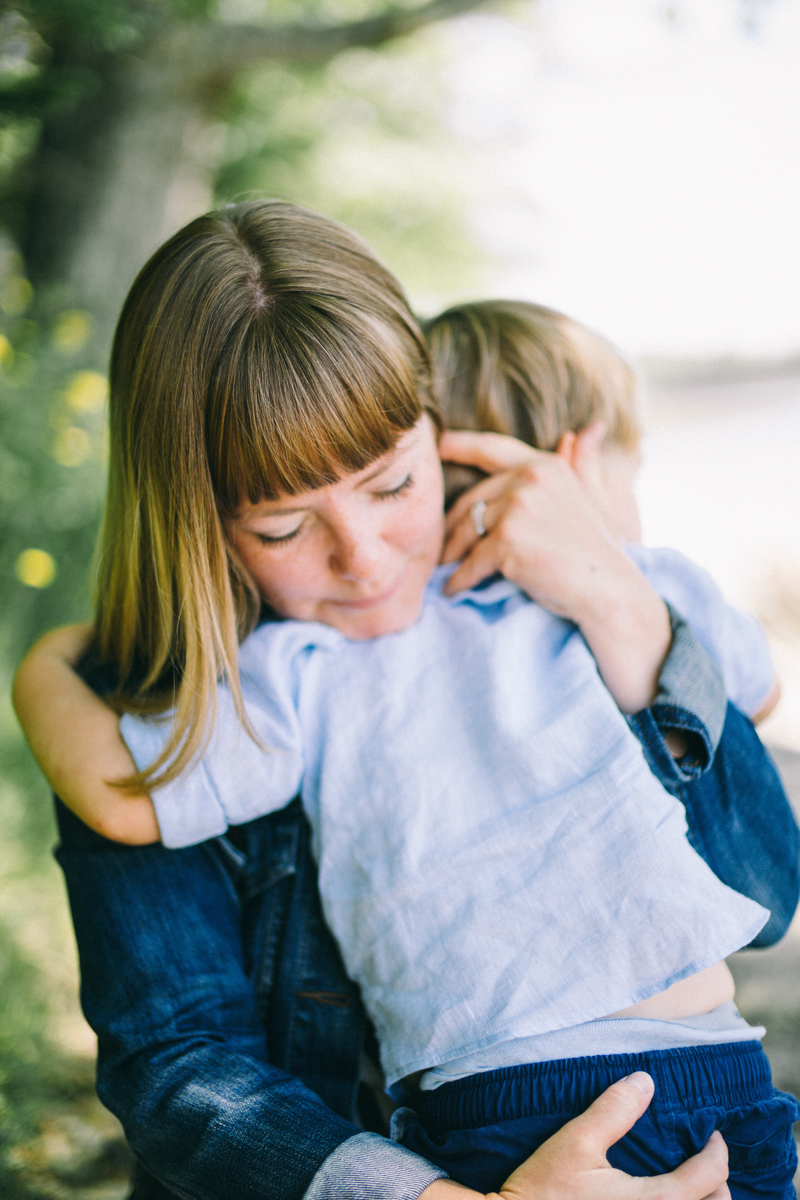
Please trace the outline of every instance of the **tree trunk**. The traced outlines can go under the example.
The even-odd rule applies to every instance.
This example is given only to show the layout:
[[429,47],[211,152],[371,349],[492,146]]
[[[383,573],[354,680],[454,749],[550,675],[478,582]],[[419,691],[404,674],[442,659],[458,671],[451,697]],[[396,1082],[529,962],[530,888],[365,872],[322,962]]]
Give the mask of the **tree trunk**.
[[89,310],[96,324],[97,345],[104,348],[108,345],[119,308],[135,274],[158,245],[185,222],[211,207],[213,175],[202,154],[202,134],[207,120],[203,104],[194,89],[182,85],[182,75],[163,62],[128,62],[116,80],[108,83],[70,117],[67,131],[63,117],[44,129],[30,211],[26,258],[34,283],[49,290],[52,303],[58,307],[78,307]]
[[82,229],[73,237],[65,279],[70,297],[93,314],[105,342],[132,279],[152,252],[186,221],[210,208],[212,200],[212,170],[201,162],[198,151],[205,122],[201,104],[157,88],[134,92],[115,124],[107,131],[104,148],[105,170],[85,213]]

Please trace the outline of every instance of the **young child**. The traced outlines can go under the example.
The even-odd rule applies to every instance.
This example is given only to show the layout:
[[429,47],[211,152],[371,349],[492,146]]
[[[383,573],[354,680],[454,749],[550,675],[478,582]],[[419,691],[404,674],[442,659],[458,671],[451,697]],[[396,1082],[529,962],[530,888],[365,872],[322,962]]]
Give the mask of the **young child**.
[[[765,718],[776,706],[780,694],[765,635],[755,619],[726,604],[711,576],[676,550],[641,548],[641,526],[633,484],[640,462],[641,430],[637,408],[637,383],[634,373],[606,340],[557,311],[528,302],[496,300],[455,305],[427,323],[425,330],[432,356],[436,389],[446,428],[509,434],[539,449],[560,453],[599,497],[606,519],[655,590],[686,619],[722,671],[728,698],[755,723]],[[468,468],[445,465],[449,508],[463,489],[477,483],[479,474]],[[463,504],[452,516],[461,516]]]
[[[419,1110],[396,1135],[470,1186],[493,1190],[533,1149],[614,1079],[640,1068],[656,1077],[657,1099],[612,1155],[615,1165],[648,1175],[684,1160],[719,1127],[731,1146],[733,1196],[793,1197],[795,1100],[774,1090],[759,1036],[736,1012],[725,956],[750,942],[768,918],[767,910],[721,883],[688,844],[683,807],[655,781],[577,626],[549,612],[501,577],[450,598],[443,590],[453,568],[436,566],[443,540],[442,485],[434,424],[421,408],[398,424],[400,396],[410,413],[424,383],[419,357],[386,307],[368,321],[334,289],[310,306],[273,296],[257,265],[264,240],[253,235],[233,259],[246,284],[246,301],[224,337],[215,314],[215,341],[201,340],[202,320],[231,299],[230,266],[214,293],[200,248],[207,238],[200,222],[189,260],[176,237],[146,270],[121,316],[111,393],[133,397],[115,416],[120,489],[137,480],[137,514],[156,522],[162,486],[176,527],[219,547],[195,512],[214,491],[237,575],[286,619],[267,621],[242,644],[238,662],[247,717],[261,744],[246,735],[232,690],[219,684],[213,726],[200,763],[169,775],[149,798],[113,795],[101,815],[73,789],[70,803],[90,826],[124,840],[186,846],[285,805],[299,792],[310,821],[325,916],[377,1030],[387,1083],[416,1098]],[[121,733],[144,772],[174,743],[172,722],[125,713]],[[196,549],[163,524],[159,563],[172,552],[196,588],[213,585],[183,564]],[[72,697],[59,736],[93,724],[97,708]],[[100,736],[88,771],[105,780],[119,773]],[[163,462],[158,480],[140,467],[144,431]],[[329,374],[313,419],[303,411],[319,377],[319,346]],[[190,528],[164,481],[173,479],[195,524]],[[152,655],[151,681],[169,675],[167,655]],[[345,357],[342,324],[367,364]],[[209,472],[197,468],[203,438],[211,440]],[[373,449],[362,455],[352,430],[367,429]],[[119,585],[135,585],[126,548]],[[119,526],[140,538],[140,525]]]
[[[773,1093],[755,1030],[736,1011],[725,956],[751,941],[766,920],[767,911],[722,885],[688,845],[683,809],[655,780],[578,631],[500,578],[450,599],[441,590],[452,569],[434,570],[418,618],[409,627],[367,640],[351,640],[339,630],[313,621],[270,622],[257,629],[240,649],[240,668],[247,711],[266,753],[245,736],[228,694],[220,687],[214,732],[199,766],[152,793],[162,840],[174,848],[200,841],[284,805],[299,791],[311,823],[325,916],[376,1028],[387,1084],[420,1112],[395,1128],[405,1144],[472,1187],[494,1190],[532,1148],[556,1129],[565,1105],[587,1101],[593,1089],[634,1066],[655,1073],[657,1092],[647,1132],[635,1130],[616,1164],[643,1173],[700,1147],[715,1126],[742,1145],[758,1132],[769,1139],[769,1154],[732,1151],[741,1197],[767,1182],[779,1196],[791,1197],[793,1099]],[[141,770],[159,758],[170,725],[125,714],[121,731]],[[433,436],[423,425],[400,441],[391,480],[424,476],[420,440]]]

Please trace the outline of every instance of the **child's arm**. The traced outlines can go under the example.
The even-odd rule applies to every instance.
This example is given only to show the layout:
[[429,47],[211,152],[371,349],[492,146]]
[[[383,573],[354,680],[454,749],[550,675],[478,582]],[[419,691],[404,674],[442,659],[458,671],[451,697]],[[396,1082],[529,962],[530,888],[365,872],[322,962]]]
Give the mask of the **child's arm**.
[[58,796],[88,826],[111,840],[132,844],[148,844],[161,839],[150,795],[129,793],[108,782],[129,777],[137,769],[120,733],[119,718],[80,678],[72,669],[86,647],[91,627],[80,624],[53,631],[39,641],[22,662],[14,681],[13,701],[19,719],[38,764]]
[[283,622],[258,629],[240,649],[245,670],[242,691],[255,740],[244,729],[230,689],[221,684],[217,689],[213,727],[200,759],[169,782],[160,784],[152,798],[145,793],[134,794],[113,784],[158,761],[172,733],[172,720],[148,720],[127,713],[121,720],[77,677],[73,668],[86,644],[87,628],[74,627],[49,634],[29,654],[19,671],[15,687],[15,704],[32,749],[49,781],[68,806],[91,828],[109,839],[131,844],[145,844],[160,841],[169,848],[188,846],[222,834],[230,824],[241,824],[285,806],[300,790],[304,760],[294,700],[294,642],[286,637],[273,655],[271,635],[284,633]]
[[751,719],[754,724],[758,724],[771,715],[781,698],[782,691],[780,682],[776,680],[769,694],[757,712],[752,715]]

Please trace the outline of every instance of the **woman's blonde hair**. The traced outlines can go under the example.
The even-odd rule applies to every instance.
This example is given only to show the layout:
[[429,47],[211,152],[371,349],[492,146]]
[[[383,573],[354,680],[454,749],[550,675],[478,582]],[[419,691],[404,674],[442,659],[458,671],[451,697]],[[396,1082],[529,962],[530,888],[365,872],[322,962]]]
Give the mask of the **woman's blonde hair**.
[[157,712],[175,706],[174,730],[161,758],[146,772],[127,781],[131,786],[152,787],[176,777],[202,750],[213,723],[217,681],[227,681],[246,729],[237,670],[237,644],[257,622],[261,601],[255,585],[226,543],[222,519],[243,504],[325,485],[387,453],[433,404],[427,348],[398,283],[354,234],[315,213],[285,202],[259,201],[225,207],[196,220],[177,233],[149,261],[136,280],[120,315],[111,359],[109,489],[99,555],[95,636],[97,652],[119,677],[112,701],[120,710]]
[[607,425],[606,441],[629,450],[636,449],[641,436],[636,399],[637,388],[634,373],[607,341],[557,311],[527,302],[487,301],[454,306],[426,324],[425,330],[433,362],[435,386],[444,423],[449,428],[508,433],[542,450],[555,450],[564,432],[579,431],[599,419]]

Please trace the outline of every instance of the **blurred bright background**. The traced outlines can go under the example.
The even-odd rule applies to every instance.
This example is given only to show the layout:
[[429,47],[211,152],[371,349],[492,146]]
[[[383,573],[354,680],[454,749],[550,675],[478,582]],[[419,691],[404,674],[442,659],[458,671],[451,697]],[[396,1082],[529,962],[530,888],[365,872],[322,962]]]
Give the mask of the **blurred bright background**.
[[[310,204],[358,229],[401,277],[419,311],[428,316],[450,300],[493,295],[524,297],[560,308],[610,337],[642,370],[648,429],[640,488],[646,542],[678,546],[712,572],[732,600],[760,614],[768,626],[786,695],[763,732],[772,745],[800,751],[800,349],[800,0],[507,0],[443,0],[432,10],[408,0],[394,8],[379,0],[13,0],[0,8],[0,661],[5,696],[14,664],[41,630],[88,615],[90,563],[104,485],[105,366],[113,320],[133,274],[165,236],[215,202],[252,194],[280,195]],[[108,1200],[125,1195],[126,1160],[116,1127],[91,1096],[92,1038],[78,1011],[75,957],[60,879],[49,855],[54,838],[50,803],[4,697],[0,725],[0,1195]],[[358,22],[387,18],[377,38]],[[284,41],[259,30],[280,25]]]
[[639,365],[646,386],[647,436],[640,486],[645,542],[677,546],[710,570],[732,601],[759,613],[768,623],[784,690],[783,702],[763,731],[767,740],[800,750],[800,599],[800,474],[800,116],[800,5],[790,0],[735,5],[724,0],[670,4],[623,0],[601,5],[588,0],[544,0],[522,17],[475,15],[439,32],[451,49],[447,122],[462,150],[463,191],[477,242],[489,259],[481,284],[487,294],[519,296],[558,307],[608,336]]

